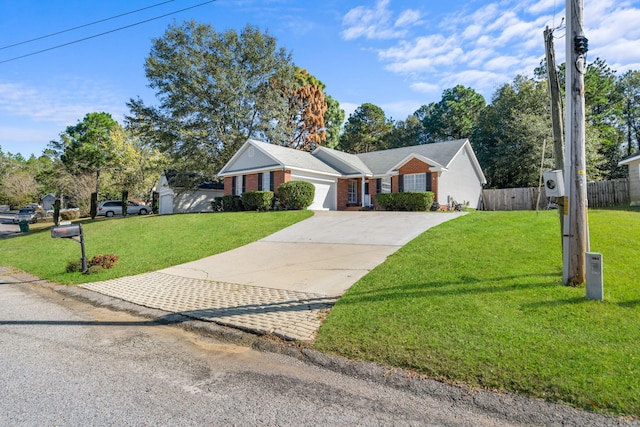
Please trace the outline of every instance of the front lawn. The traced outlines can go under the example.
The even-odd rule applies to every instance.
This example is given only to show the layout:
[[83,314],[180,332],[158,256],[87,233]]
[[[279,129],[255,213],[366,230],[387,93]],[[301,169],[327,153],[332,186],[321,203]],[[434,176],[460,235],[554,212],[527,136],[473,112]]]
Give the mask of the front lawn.
[[98,254],[116,254],[120,260],[114,268],[88,275],[77,273],[70,274],[65,271],[68,262],[80,259],[80,245],[68,239],[53,239],[50,234],[51,225],[35,224],[27,235],[0,240],[0,265],[11,266],[55,282],[66,284],[79,284],[148,272],[195,260],[232,249],[255,241],[312,215],[312,211],[258,212],[171,215],[165,216],[136,216],[124,218],[99,219],[82,221],[88,258]]
[[586,301],[584,287],[567,287],[561,284],[562,264],[557,212],[474,212],[430,230],[408,244],[348,290],[334,307],[320,331],[314,347],[322,351],[414,370],[440,380],[522,393],[605,413],[640,415],[640,247],[640,211],[595,210],[589,213],[592,251],[603,253],[605,302]]

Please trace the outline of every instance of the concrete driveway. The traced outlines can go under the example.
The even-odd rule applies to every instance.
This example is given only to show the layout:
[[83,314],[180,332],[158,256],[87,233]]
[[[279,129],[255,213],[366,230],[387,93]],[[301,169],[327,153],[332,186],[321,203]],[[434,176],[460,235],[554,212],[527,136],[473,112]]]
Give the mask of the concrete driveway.
[[358,280],[411,240],[430,228],[465,214],[463,213],[365,212],[351,212],[317,211],[312,217],[256,242],[227,252],[158,271],[166,274],[194,279],[208,280],[332,296],[339,296]]

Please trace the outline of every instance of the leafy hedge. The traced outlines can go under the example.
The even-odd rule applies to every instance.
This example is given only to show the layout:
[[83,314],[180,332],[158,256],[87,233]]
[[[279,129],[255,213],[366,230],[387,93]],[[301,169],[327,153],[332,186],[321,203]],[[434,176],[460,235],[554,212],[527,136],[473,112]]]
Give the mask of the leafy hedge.
[[214,212],[234,212],[243,210],[243,204],[240,196],[230,195],[226,195],[221,197],[216,197],[212,203],[212,208]]
[[300,210],[308,208],[313,202],[315,191],[315,186],[309,182],[299,181],[291,181],[281,184],[278,188],[278,199],[283,208],[290,210]]
[[274,193],[270,191],[256,191],[254,192],[244,192],[241,197],[243,206],[246,211],[267,211],[271,209],[273,205],[274,197]]
[[430,209],[434,200],[434,192],[407,192],[405,193],[383,193],[375,195],[375,199],[378,205],[383,209],[389,211],[426,211]]

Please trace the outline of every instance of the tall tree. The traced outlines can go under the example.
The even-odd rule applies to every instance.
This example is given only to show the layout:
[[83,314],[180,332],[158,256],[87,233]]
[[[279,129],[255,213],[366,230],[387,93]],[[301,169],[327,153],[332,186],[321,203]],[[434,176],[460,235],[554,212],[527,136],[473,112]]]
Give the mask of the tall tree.
[[620,77],[618,84],[618,91],[620,95],[621,117],[621,129],[624,133],[626,137],[626,154],[630,155],[639,150],[640,150],[640,71],[630,70]]
[[455,139],[469,138],[472,134],[478,120],[479,115],[485,106],[484,97],[471,88],[458,85],[443,92],[442,99],[438,102],[423,106],[414,113],[421,121],[424,127],[425,141],[429,143],[439,141]]
[[395,122],[392,129],[385,136],[386,145],[390,148],[394,148],[417,145],[424,143],[424,128],[421,122],[416,115],[409,115],[405,121],[400,120]]
[[247,26],[238,34],[234,29],[218,34],[211,26],[192,22],[169,26],[163,37],[154,40],[151,52],[144,64],[150,87],[156,90],[159,106],[149,106],[139,99],[128,102],[131,114],[127,119],[128,125],[150,145],[156,147],[174,160],[172,166],[191,172],[197,172],[212,178],[248,138],[257,138],[276,143],[287,141],[287,129],[289,109],[287,96],[282,96],[283,90],[293,87],[295,71],[290,54],[277,46],[276,39],[252,26]]
[[59,158],[69,172],[75,175],[86,173],[93,173],[95,177],[95,192],[100,194],[100,181],[103,170],[112,166],[117,160],[117,153],[113,140],[114,132],[121,126],[107,113],[103,112],[87,113],[84,119],[73,126],[68,126],[65,131],[61,133],[59,141],[50,141],[48,152],[55,158]]
[[387,133],[392,129],[392,122],[386,118],[384,112],[380,107],[370,103],[365,103],[358,107],[349,117],[340,140],[339,149],[346,152],[353,153],[363,153],[380,150],[387,148],[384,138]]
[[313,150],[318,145],[320,145],[326,141],[325,115],[327,110],[327,104],[325,99],[324,90],[325,85],[316,78],[303,69],[296,67],[296,75],[294,87],[289,92],[288,96],[289,100],[290,112],[289,125],[291,129],[291,133],[287,145],[293,148],[303,149],[309,151]]
[[[548,109],[547,85],[518,75],[511,84],[505,84],[496,91],[491,104],[481,112],[473,138],[473,146],[488,182],[488,187],[503,188],[537,186],[543,141],[552,141],[551,126]],[[553,163],[548,156],[546,165],[549,169]]]
[[345,117],[345,111],[340,106],[339,102],[325,93],[325,99],[327,106],[324,119],[326,130],[326,145],[330,148],[335,148],[338,146],[340,139],[340,134]]

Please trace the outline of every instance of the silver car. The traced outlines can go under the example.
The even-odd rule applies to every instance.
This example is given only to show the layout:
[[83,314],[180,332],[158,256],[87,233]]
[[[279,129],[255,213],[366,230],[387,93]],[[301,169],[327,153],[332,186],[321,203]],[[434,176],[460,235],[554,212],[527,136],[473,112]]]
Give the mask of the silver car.
[[30,223],[36,223],[38,219],[37,213],[34,209],[30,208],[21,208],[16,214],[13,219],[13,224],[17,224],[23,221]]
[[[122,215],[122,200],[108,200],[100,203],[97,208],[97,216],[111,217],[115,215]],[[146,205],[142,205],[129,200],[127,206],[127,215],[133,215],[137,214],[140,215],[145,215],[151,212],[151,207]]]

